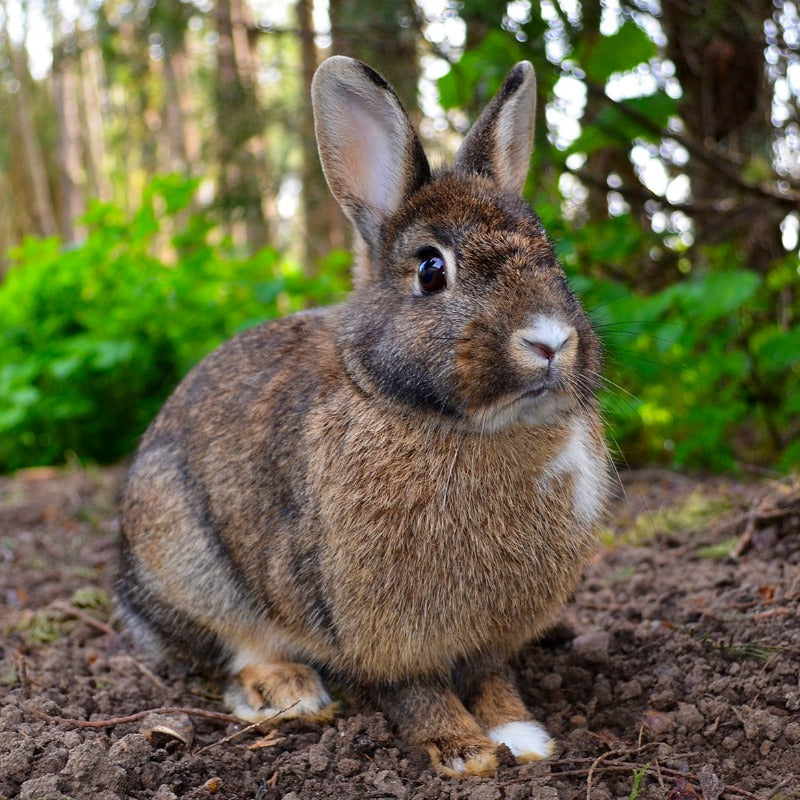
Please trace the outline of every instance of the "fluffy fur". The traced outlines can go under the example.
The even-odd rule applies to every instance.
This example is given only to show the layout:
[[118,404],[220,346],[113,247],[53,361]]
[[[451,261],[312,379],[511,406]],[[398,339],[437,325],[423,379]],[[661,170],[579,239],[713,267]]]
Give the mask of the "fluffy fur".
[[[519,196],[531,151],[535,89],[530,64],[518,64],[463,145],[453,170],[432,176],[415,133],[391,88],[366,65],[336,56],[321,65],[312,88],[320,151],[329,185],[356,228],[359,254],[353,294],[340,306],[296,315],[248,330],[215,351],[183,380],[144,437],[128,477],[121,510],[123,541],[117,589],[121,609],[142,642],[167,656],[173,654],[229,676],[228,701],[241,717],[325,715],[328,696],[312,668],[321,666],[370,688],[404,735],[430,751],[434,764],[448,774],[491,774],[498,742],[506,742],[521,759],[549,753],[548,737],[533,722],[504,663],[548,627],[573,591],[594,541],[593,527],[606,497],[606,453],[593,393],[600,367],[599,342],[567,282],[537,217]],[[427,246],[445,253],[448,285],[428,295],[417,284],[418,253]]]

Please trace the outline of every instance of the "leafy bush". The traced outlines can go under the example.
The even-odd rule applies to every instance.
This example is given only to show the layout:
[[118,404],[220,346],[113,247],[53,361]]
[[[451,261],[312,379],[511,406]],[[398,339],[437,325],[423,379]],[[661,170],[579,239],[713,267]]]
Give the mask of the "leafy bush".
[[218,230],[205,212],[188,210],[198,184],[175,175],[158,179],[145,189],[141,210],[130,220],[113,204],[95,203],[84,220],[89,232],[83,243],[68,250],[56,239],[27,239],[11,253],[12,264],[0,288],[0,471],[61,461],[70,450],[85,458],[107,462],[131,453],[139,436],[181,376],[208,351],[235,332],[264,319],[338,298],[346,286],[347,255],[334,253],[319,278],[311,280],[274,250],[266,249],[249,258],[236,258],[228,241],[213,243]]
[[776,276],[795,268],[790,257],[773,267],[766,278],[744,267],[726,247],[707,248],[704,254],[708,267],[650,295],[613,281],[587,278],[591,268],[581,260],[579,241],[592,230],[565,237],[560,243],[564,262],[605,343],[607,361],[601,403],[622,460],[637,463],[660,462],[683,468],[722,470],[735,468],[740,461],[770,464],[786,470],[800,463],[800,328],[781,328],[774,320]]

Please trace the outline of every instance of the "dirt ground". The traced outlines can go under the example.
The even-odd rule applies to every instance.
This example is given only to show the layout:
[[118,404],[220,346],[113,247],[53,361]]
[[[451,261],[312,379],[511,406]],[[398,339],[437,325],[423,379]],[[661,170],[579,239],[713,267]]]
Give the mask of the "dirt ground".
[[[331,726],[290,721],[272,732],[254,730],[227,718],[214,681],[148,660],[118,628],[109,594],[118,532],[114,505],[122,470],[33,470],[0,480],[0,796],[28,800],[206,797],[298,800],[308,798],[373,798],[478,800],[656,798],[675,800],[746,798],[800,799],[800,487],[796,481],[701,481],[654,471],[625,474],[601,555],[587,570],[583,585],[558,626],[544,640],[528,647],[515,665],[529,707],[558,740],[557,756],[548,762],[518,766],[505,750],[496,778],[455,780],[434,774],[426,757],[397,738],[380,713],[340,691],[341,712]],[[166,707],[184,711],[148,713]]]

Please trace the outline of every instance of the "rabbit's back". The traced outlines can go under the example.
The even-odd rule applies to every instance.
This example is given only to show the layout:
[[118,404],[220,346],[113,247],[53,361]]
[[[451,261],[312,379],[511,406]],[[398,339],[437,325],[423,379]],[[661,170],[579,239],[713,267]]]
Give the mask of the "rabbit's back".
[[[240,647],[263,649],[263,642],[249,642],[254,628],[263,628],[263,638],[306,637],[305,628],[313,629],[318,649],[330,623],[316,593],[308,539],[316,534],[310,524],[314,506],[308,502],[306,478],[310,453],[302,444],[308,408],[330,389],[340,373],[325,360],[336,357],[328,328],[330,311],[299,314],[249,329],[218,348],[185,377],[145,435],[128,476],[122,502],[123,559],[117,586],[122,608],[133,628],[156,649],[175,649],[194,660],[224,669]],[[270,620],[280,620],[283,630],[280,636]],[[221,632],[222,636],[205,635],[206,629]]]

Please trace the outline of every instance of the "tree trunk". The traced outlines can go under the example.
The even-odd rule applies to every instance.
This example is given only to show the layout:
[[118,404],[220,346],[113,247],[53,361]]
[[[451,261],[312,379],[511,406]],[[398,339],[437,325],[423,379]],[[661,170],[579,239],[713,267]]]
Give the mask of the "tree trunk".
[[183,89],[179,84],[175,68],[175,54],[171,52],[165,52],[163,60],[164,99],[163,103],[162,148],[165,165],[169,171],[186,171],[188,160],[185,143],[185,128],[183,120],[181,97]]
[[112,196],[112,189],[107,170],[107,158],[105,136],[105,122],[103,117],[102,98],[103,75],[102,70],[102,57],[98,48],[91,46],[81,52],[80,59],[81,94],[83,114],[83,125],[86,135],[88,173],[90,178],[90,188],[94,196],[107,202]]
[[175,89],[182,127],[183,151],[190,170],[195,173],[200,170],[201,144],[201,137],[197,122],[197,110],[192,92],[189,86],[189,72],[187,68],[187,58],[185,49],[181,47],[172,51],[169,55],[169,70],[175,81]]
[[419,76],[419,62],[416,44],[421,35],[420,21],[413,0],[330,0],[329,9],[334,53],[358,58],[367,63],[379,72],[392,84],[405,107],[413,112],[417,105],[417,87]]
[[739,241],[748,266],[761,270],[783,254],[779,224],[787,212],[784,206],[750,194],[714,165],[732,158],[738,174],[746,167],[744,153],[770,162],[773,130],[770,115],[771,94],[764,70],[764,23],[773,13],[772,0],[747,0],[734,4],[690,0],[680,4],[672,1],[664,3],[663,24],[668,36],[667,54],[674,63],[683,92],[680,110],[689,136],[709,150],[709,162],[693,159],[689,165],[693,200],[709,201],[739,196],[739,213],[698,212],[694,214],[698,240],[712,243],[727,240]]
[[[238,30],[242,25],[241,0],[216,0],[217,46],[217,117],[216,134],[220,173],[218,199],[220,209],[236,238],[243,238],[252,251],[265,246],[269,240],[266,221],[262,206],[262,192],[266,188],[262,122],[253,87],[245,85],[241,76],[247,73],[248,66],[237,63],[235,39],[241,39],[241,31],[234,31],[234,18]],[[236,237],[239,230],[245,235]]]
[[303,151],[302,174],[302,196],[305,225],[305,267],[308,274],[315,272],[320,259],[332,249],[347,247],[345,219],[328,188],[320,164],[315,136],[310,97],[311,80],[318,64],[318,56],[314,37],[311,0],[298,0],[296,10],[300,32],[304,91],[301,106],[301,134]]
[[59,134],[58,143],[58,154],[60,171],[59,206],[62,235],[67,243],[73,242],[82,235],[80,229],[76,224],[76,219],[84,213],[85,206],[81,135],[78,102],[78,85],[74,57],[66,52],[69,43],[74,49],[74,41],[70,38],[53,49],[53,97],[57,114]]
[[46,165],[34,124],[32,102],[30,91],[30,80],[24,48],[18,50],[12,46],[5,26],[3,30],[5,48],[9,56],[14,77],[18,85],[16,96],[16,121],[18,128],[23,159],[32,201],[33,219],[36,231],[39,235],[52,236],[58,234],[58,227],[49,185]]

